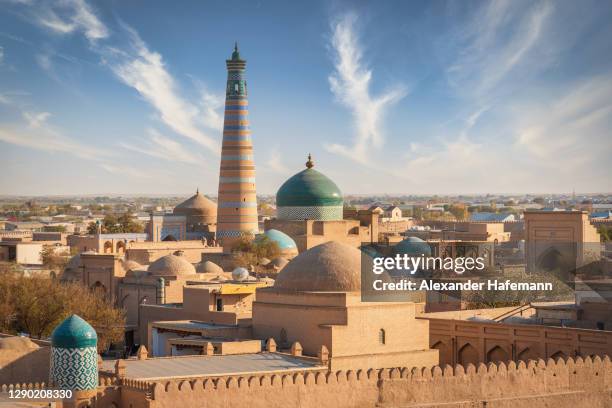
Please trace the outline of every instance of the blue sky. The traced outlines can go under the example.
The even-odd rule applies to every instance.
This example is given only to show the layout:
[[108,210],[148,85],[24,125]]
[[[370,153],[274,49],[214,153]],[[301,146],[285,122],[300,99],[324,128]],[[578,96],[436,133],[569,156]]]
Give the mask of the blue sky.
[[332,177],[345,193],[430,194],[548,192],[610,192],[612,164],[612,3],[597,1],[409,1],[366,2],[200,1],[171,3],[159,1],[0,0],[0,194],[186,194],[196,189],[216,195],[225,81],[225,63],[236,40],[248,65],[250,112],[260,193],[274,193],[286,178],[302,169],[307,153],[313,153],[317,168]]

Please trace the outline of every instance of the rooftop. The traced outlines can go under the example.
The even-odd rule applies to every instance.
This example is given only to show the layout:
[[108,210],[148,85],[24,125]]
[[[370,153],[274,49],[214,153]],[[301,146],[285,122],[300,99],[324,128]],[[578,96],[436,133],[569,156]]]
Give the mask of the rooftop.
[[[283,371],[285,372],[326,369],[326,366],[322,366],[317,363],[278,353],[259,353],[255,354],[228,355],[218,356],[188,356],[153,358],[144,360],[130,359],[126,361],[126,378],[144,380],[155,380],[177,378],[217,376],[245,374],[256,374]],[[104,360],[100,370],[114,373],[115,360]]]

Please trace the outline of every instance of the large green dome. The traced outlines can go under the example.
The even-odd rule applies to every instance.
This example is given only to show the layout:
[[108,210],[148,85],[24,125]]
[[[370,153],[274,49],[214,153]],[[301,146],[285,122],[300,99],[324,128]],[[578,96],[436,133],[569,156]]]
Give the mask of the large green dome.
[[341,191],[333,181],[320,172],[312,168],[314,165],[309,155],[309,159],[306,165],[306,169],[296,174],[287,180],[279,189],[276,196],[276,202],[278,210],[278,217],[284,219],[323,219],[327,220],[334,219],[342,219],[343,200]]

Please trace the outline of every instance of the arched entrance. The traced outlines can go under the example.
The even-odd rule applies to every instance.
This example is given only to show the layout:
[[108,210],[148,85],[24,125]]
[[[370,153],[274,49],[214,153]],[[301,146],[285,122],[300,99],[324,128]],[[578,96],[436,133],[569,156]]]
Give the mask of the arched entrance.
[[508,354],[503,348],[499,346],[494,346],[487,354],[487,362],[506,362],[511,359],[510,358]]
[[479,361],[479,357],[478,352],[475,347],[470,344],[471,343],[467,343],[459,349],[458,354],[458,363],[464,366],[470,363],[477,365]]

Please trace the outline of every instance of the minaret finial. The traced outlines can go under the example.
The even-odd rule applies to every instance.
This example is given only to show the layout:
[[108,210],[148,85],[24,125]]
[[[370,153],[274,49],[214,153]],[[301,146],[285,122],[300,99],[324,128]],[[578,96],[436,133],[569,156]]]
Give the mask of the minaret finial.
[[236,40],[235,43],[234,49],[232,55],[232,60],[240,60],[240,56],[238,48],[238,44]]
[[308,169],[312,169],[310,168],[314,167],[314,162],[313,162],[311,154],[309,152],[308,157],[308,159],[306,163],[306,166]]
[[199,187],[197,187],[196,191],[196,195],[199,194]]

